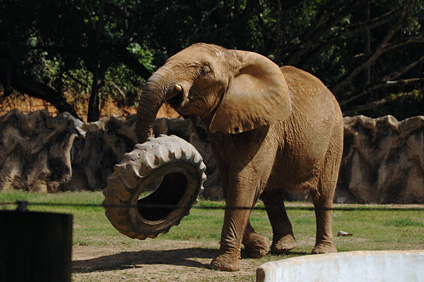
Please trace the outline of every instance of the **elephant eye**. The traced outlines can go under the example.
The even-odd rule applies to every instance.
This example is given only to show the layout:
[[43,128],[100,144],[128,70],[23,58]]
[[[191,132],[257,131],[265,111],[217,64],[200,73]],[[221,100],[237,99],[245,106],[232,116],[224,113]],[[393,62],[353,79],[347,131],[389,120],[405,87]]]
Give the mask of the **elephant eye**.
[[199,70],[199,74],[202,76],[204,76],[210,72],[211,71],[209,67],[207,66],[201,66]]

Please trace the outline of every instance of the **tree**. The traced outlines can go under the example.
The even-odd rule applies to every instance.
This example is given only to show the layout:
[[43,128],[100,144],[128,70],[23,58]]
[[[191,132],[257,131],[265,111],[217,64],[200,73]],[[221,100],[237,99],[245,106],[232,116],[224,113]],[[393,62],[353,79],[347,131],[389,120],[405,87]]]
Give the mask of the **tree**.
[[321,78],[337,97],[345,114],[363,113],[373,116],[391,113],[400,118],[423,113],[424,104],[423,95],[423,82],[424,40],[423,36],[424,16],[424,0],[369,0],[319,1],[305,0],[301,1],[261,0],[244,1],[227,0],[214,2],[204,1],[181,1],[176,4],[152,3],[158,10],[151,13],[157,16],[149,25],[156,28],[153,34],[154,42],[153,48],[166,50],[161,54],[170,55],[195,42],[207,42],[222,45],[229,48],[244,49],[258,52],[269,57],[281,65],[285,64],[297,66],[310,72]]
[[400,118],[423,113],[423,72],[424,50],[423,37],[424,5],[423,0],[345,0],[341,1],[319,0],[218,0],[214,1],[196,0],[168,1],[100,0],[28,1],[4,0],[0,6],[0,82],[6,95],[14,89],[50,102],[61,111],[68,111],[77,116],[76,112],[64,97],[63,93],[70,89],[76,96],[89,96],[88,121],[96,121],[99,117],[101,100],[110,96],[134,104],[139,90],[157,66],[161,66],[169,56],[196,42],[214,43],[225,47],[255,51],[267,56],[280,65],[289,64],[302,68],[318,76],[336,95],[345,114],[365,114],[373,116],[391,113]]
[[[122,23],[112,10],[114,6],[105,0],[93,1],[44,1],[40,2],[14,1],[6,1],[1,8],[1,23],[0,27],[2,47],[0,53],[0,70],[1,80],[6,96],[13,89],[47,101],[53,104],[60,112],[67,111],[78,117],[77,113],[67,102],[63,95],[66,90],[75,83],[89,90],[88,121],[95,121],[99,119],[100,112],[99,95],[101,90],[105,85],[105,77],[109,75],[126,72],[121,79],[140,85],[140,80],[126,71],[127,67],[135,70],[142,78],[147,79],[151,72],[142,64],[138,62],[138,58],[128,50],[131,43],[131,35],[121,32]],[[115,83],[115,89],[120,89]]]
[[[272,8],[278,19],[279,32],[275,44],[284,47],[281,52],[274,51],[276,61],[298,66],[315,74],[323,80],[337,97],[345,114],[365,113],[371,115],[377,115],[391,113],[403,118],[413,114],[422,114],[423,98],[423,71],[424,51],[423,24],[424,18],[423,1],[379,1],[363,0],[359,1],[305,1],[281,4],[281,0]],[[396,111],[396,104],[386,109],[380,106],[395,101],[407,100],[416,104],[421,104],[421,108]]]
[[51,87],[42,82],[43,77],[39,70],[43,62],[44,53],[35,47],[37,40],[37,29],[31,24],[36,21],[37,15],[34,11],[36,4],[32,2],[24,4],[18,1],[6,1],[1,4],[0,17],[0,73],[1,83],[4,89],[4,94],[7,95],[14,89],[47,101],[53,104],[61,112],[67,111],[77,117],[76,112],[61,95],[57,95],[56,91]]

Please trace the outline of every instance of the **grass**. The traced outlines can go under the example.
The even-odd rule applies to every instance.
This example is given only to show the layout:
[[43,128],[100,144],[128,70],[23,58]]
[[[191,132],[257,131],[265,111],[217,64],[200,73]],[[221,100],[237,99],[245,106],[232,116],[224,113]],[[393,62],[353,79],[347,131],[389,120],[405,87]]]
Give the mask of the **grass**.
[[[396,210],[382,209],[378,206],[371,210],[364,205],[344,205],[337,207],[359,208],[346,210],[337,210],[333,212],[333,235],[341,230],[354,234],[350,237],[335,237],[334,240],[339,252],[362,250],[399,250],[424,249],[424,210]],[[73,238],[73,246],[98,247],[118,247],[124,251],[137,250],[140,241],[127,238],[114,229],[105,216],[101,204],[104,198],[101,192],[69,192],[54,194],[31,193],[20,191],[2,191],[0,195],[0,203],[15,202],[20,199],[26,200],[30,203],[29,210],[34,211],[68,213],[74,215]],[[173,242],[190,241],[208,246],[204,248],[217,248],[220,237],[224,212],[225,203],[201,200],[196,207],[191,210],[191,214],[183,219],[180,225],[172,228],[168,234],[160,235],[154,242]],[[259,260],[263,262],[306,254],[310,252],[313,247],[315,238],[315,223],[314,212],[310,210],[289,208],[295,205],[300,205],[300,203],[288,203],[288,214],[292,223],[298,246],[293,252],[285,256],[273,256],[269,255]],[[272,231],[264,209],[253,210],[251,217],[251,222],[256,231],[272,238]],[[15,209],[16,206],[2,205],[0,209]],[[208,206],[212,206],[218,209],[203,209]],[[86,206],[72,206],[72,204],[86,204]],[[253,276],[248,279],[255,280]],[[239,280],[232,281],[244,281],[247,279]],[[260,203],[258,207],[264,207]],[[217,277],[215,281],[221,281]],[[221,280],[226,281],[228,277]]]

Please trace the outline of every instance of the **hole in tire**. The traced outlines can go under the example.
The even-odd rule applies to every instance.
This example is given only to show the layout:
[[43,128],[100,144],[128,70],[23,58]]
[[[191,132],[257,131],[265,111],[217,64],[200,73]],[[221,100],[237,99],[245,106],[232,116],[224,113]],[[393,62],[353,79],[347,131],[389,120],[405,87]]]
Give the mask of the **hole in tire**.
[[[154,181],[151,186],[146,189],[147,193],[143,193],[138,199],[137,204],[139,214],[145,219],[149,221],[157,221],[165,219],[175,208],[174,206],[178,205],[178,204],[183,197],[186,191],[188,181],[186,175],[179,173],[171,173],[164,176],[161,182]],[[154,205],[165,205],[165,207],[154,207]]]

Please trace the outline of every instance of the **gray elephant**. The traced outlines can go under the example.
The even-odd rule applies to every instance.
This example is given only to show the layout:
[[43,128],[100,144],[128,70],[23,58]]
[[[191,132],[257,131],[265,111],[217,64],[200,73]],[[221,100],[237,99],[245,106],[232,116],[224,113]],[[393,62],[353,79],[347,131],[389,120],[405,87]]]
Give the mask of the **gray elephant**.
[[227,206],[236,207],[253,207],[260,197],[264,201],[273,231],[272,245],[268,238],[255,232],[249,221],[251,209],[227,209],[222,229],[219,254],[211,261],[211,267],[218,270],[235,271],[240,270],[240,254],[241,244],[245,246],[247,254],[253,257],[262,257],[270,251],[274,253],[285,253],[296,247],[293,231],[283,204],[285,190],[310,190],[315,208],[317,230],[315,246],[311,253],[327,253],[336,252],[332,234],[332,204],[337,181],[343,146],[343,120],[340,108],[335,98],[319,79],[299,69],[288,66],[280,68],[268,58],[253,52],[230,50],[214,45],[199,43],[187,48],[173,56],[151,76],[142,92],[137,115],[137,135],[139,144],[145,142],[149,135],[158,110],[164,102],[168,102],[178,112],[187,116],[196,116],[202,119],[208,128],[211,145],[220,171],[224,194]]

